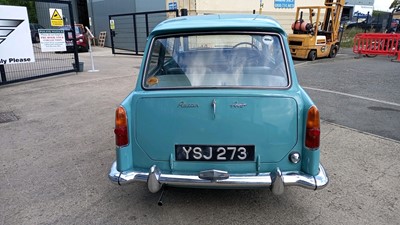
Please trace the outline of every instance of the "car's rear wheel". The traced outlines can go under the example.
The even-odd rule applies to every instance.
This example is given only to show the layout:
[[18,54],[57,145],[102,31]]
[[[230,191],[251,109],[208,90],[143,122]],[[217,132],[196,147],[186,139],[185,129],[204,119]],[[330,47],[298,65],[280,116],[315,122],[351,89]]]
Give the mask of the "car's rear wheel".
[[88,46],[84,46],[86,47],[82,47],[81,50],[83,52],[88,52],[89,49]]
[[37,33],[34,38],[34,43],[39,43],[40,41],[39,35]]

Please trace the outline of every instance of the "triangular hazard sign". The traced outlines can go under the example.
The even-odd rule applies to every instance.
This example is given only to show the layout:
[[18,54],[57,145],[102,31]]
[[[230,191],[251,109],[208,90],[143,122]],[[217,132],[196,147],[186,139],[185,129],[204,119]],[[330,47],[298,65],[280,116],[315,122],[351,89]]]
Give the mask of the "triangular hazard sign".
[[57,10],[58,9],[55,9],[51,17],[51,20],[62,20],[61,16],[60,15]]

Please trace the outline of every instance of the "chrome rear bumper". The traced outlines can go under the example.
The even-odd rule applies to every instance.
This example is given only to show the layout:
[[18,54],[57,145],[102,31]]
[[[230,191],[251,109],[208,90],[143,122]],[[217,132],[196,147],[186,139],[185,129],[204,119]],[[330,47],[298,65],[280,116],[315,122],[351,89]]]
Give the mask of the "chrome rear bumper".
[[[319,172],[315,177],[301,172],[281,172],[279,168],[276,168],[272,173],[262,173],[255,175],[238,176],[234,175],[221,178],[217,177],[209,177],[206,179],[199,178],[199,176],[193,175],[162,174],[160,170],[155,165],[150,168],[149,172],[137,172],[133,171],[120,173],[116,168],[116,162],[114,162],[109,173],[109,179],[114,183],[122,185],[138,181],[147,182],[149,191],[154,193],[160,190],[163,185],[190,187],[219,188],[267,188],[267,187],[271,188],[272,192],[277,195],[282,194],[285,186],[297,186],[314,190],[321,189],[327,186],[329,180],[324,168],[320,163],[319,168]],[[224,171],[211,170],[205,172],[209,174],[227,173]]]

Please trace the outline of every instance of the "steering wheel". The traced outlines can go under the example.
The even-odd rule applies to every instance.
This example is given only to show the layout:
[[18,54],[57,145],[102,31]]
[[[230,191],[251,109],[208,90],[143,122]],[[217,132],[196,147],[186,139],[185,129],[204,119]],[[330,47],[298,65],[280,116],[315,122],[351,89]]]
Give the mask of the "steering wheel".
[[312,27],[318,27],[322,25],[322,22],[319,21],[317,25],[317,22],[314,22],[312,25]]
[[[246,66],[254,66],[258,65],[262,57],[261,56],[260,52],[257,47],[253,44],[249,42],[241,42],[232,47],[232,49],[233,49],[231,57],[231,68],[236,68],[239,66],[237,65]],[[249,45],[253,47],[251,48],[236,48],[241,45]]]
[[241,45],[249,45],[253,47],[251,48],[256,48],[254,49],[258,50],[258,47],[252,43],[248,42],[241,42],[237,44],[232,47],[233,48],[235,48]]

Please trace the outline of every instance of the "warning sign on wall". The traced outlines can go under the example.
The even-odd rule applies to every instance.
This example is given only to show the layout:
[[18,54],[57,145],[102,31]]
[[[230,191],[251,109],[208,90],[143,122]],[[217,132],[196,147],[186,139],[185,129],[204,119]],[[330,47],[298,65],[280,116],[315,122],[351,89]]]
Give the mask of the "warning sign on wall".
[[114,20],[110,20],[109,22],[110,24],[110,28],[111,30],[115,30],[115,24]]
[[50,15],[51,26],[64,26],[63,16],[62,14],[62,10],[60,9],[51,8],[49,9]]

